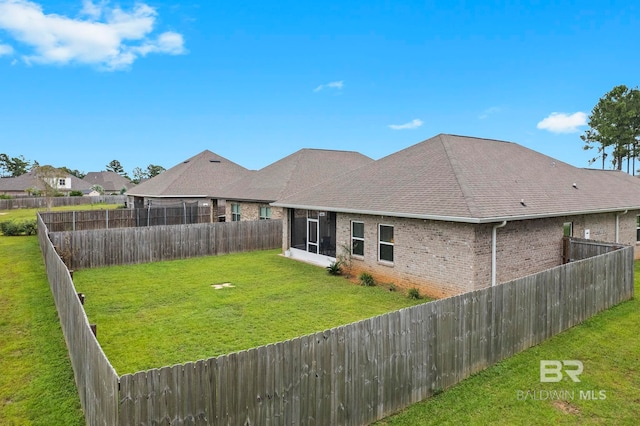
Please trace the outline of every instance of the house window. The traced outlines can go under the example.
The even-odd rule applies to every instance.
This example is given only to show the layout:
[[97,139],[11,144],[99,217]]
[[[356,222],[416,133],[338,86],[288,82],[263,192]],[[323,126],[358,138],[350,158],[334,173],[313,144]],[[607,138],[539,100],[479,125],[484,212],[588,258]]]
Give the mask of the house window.
[[232,217],[232,221],[240,221],[241,216],[240,213],[240,204],[234,203],[232,203],[231,206]]
[[392,262],[394,261],[394,227],[390,225],[385,225],[379,224],[379,261]]
[[260,207],[259,219],[262,220],[266,220],[271,219],[271,207]]
[[352,221],[352,255],[359,256],[364,256],[364,222],[358,222]]
[[640,215],[636,216],[636,241],[639,242],[640,242]]
[[66,179],[62,178],[58,180],[60,181],[59,182],[58,186],[61,187],[65,187],[66,183]]
[[573,235],[573,222],[567,222],[563,224],[563,233],[565,237],[572,237]]

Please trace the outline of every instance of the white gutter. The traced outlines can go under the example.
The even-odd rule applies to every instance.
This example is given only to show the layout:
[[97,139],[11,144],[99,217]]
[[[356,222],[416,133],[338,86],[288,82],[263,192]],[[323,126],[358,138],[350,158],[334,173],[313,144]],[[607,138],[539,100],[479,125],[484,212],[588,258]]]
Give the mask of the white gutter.
[[501,216],[482,218],[420,214],[386,211],[381,211],[358,209],[333,207],[329,206],[301,205],[276,202],[270,204],[271,206],[278,207],[335,212],[344,213],[365,214],[369,215],[395,217],[430,220],[477,224],[484,224],[505,221],[526,220],[544,218],[605,213],[621,212],[627,210],[640,210],[640,206],[634,206],[577,211],[532,214],[528,215]]
[[624,210],[626,211],[616,214],[615,233],[615,243],[619,243],[619,217],[628,213],[628,210]]
[[496,262],[496,254],[497,248],[496,250],[497,229],[506,226],[507,222],[505,219],[502,223],[494,225],[492,229],[492,248],[491,271],[491,285],[492,287],[496,285],[496,271],[497,267]]

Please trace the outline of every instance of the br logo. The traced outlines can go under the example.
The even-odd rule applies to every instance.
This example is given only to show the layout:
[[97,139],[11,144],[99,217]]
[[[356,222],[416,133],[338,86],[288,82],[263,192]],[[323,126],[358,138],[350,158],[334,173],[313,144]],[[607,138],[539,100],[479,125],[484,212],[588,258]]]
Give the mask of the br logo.
[[540,382],[560,382],[563,378],[563,373],[570,378],[574,382],[580,382],[579,376],[583,371],[583,364],[581,361],[573,360],[565,360],[561,361],[557,360],[540,360]]

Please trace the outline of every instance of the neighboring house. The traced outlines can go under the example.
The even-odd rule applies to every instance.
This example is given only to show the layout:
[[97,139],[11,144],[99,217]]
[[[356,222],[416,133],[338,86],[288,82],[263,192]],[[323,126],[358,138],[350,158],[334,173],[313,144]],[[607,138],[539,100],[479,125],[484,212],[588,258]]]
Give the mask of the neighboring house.
[[85,181],[92,187],[96,184],[103,188],[104,194],[119,194],[124,190],[125,192],[135,186],[130,180],[113,171],[103,171],[99,172],[90,172],[82,179]]
[[[0,178],[0,194],[16,196],[26,196],[33,195],[34,191],[44,191],[44,183],[36,176],[34,172],[29,172],[17,177]],[[82,180],[72,175],[62,173],[59,177],[51,178],[49,184],[59,192],[67,196],[72,191],[80,191],[87,195],[90,191],[90,185]]]
[[206,150],[184,161],[127,191],[128,206],[139,208],[150,206],[164,206],[175,205],[179,203],[197,203],[201,206],[212,206],[214,210],[225,205],[221,195],[226,187],[252,172],[210,151]]
[[225,189],[226,209],[227,220],[234,221],[239,220],[282,219],[283,208],[269,206],[272,202],[326,181],[369,163],[374,160],[357,152],[315,149],[302,149],[251,174]]
[[562,264],[562,240],[565,230],[577,237],[636,245],[640,211],[640,188],[637,179],[623,172],[580,169],[514,143],[469,137],[441,134],[327,182],[278,200],[273,206],[287,209],[284,216],[283,247],[286,255],[327,265],[337,256],[322,254],[322,239],[336,236],[339,255],[344,248],[352,253],[353,272],[367,271],[383,282],[393,282],[397,285],[417,287],[424,293],[440,297],[478,289],[550,268]]

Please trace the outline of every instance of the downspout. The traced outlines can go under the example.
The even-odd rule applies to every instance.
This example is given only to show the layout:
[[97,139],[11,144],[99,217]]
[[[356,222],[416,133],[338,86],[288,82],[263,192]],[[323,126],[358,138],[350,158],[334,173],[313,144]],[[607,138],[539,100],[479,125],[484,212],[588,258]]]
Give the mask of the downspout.
[[624,212],[616,214],[616,218],[615,227],[616,225],[615,234],[615,243],[619,243],[619,217],[628,213],[628,210],[625,210]]
[[497,267],[496,262],[496,247],[497,229],[506,226],[507,222],[506,220],[501,223],[494,225],[492,229],[492,248],[491,271],[491,286],[496,286],[496,271]]

